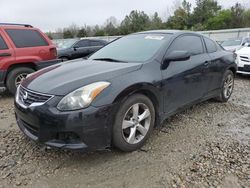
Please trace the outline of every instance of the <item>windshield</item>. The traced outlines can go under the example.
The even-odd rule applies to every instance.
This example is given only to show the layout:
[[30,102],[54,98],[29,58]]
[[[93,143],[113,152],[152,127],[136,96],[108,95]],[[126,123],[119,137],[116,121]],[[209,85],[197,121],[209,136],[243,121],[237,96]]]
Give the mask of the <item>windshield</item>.
[[242,39],[229,39],[231,40],[227,40],[221,43],[223,44],[221,44],[223,47],[228,46],[237,46],[241,45]]
[[58,49],[64,49],[72,47],[72,45],[76,43],[79,39],[67,39],[62,41],[61,41],[56,44]]
[[150,33],[146,34],[139,34],[129,35],[125,37],[119,39],[111,43],[98,51],[88,58],[92,60],[99,59],[112,59],[118,62],[118,61],[123,62],[142,62],[148,60],[154,56],[156,52],[160,49],[163,44],[170,39],[171,35],[172,34],[157,34]]

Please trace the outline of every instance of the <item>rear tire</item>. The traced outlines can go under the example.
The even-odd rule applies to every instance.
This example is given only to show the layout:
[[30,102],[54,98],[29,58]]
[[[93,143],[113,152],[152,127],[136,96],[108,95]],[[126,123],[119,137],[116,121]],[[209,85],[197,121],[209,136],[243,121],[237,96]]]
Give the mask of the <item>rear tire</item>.
[[33,73],[34,71],[33,69],[25,67],[14,68],[11,72],[9,72],[7,77],[6,84],[8,91],[13,95],[15,95],[17,87],[21,82],[22,80],[26,78],[27,75]]
[[135,94],[130,97],[124,102],[122,104],[116,115],[115,122],[113,128],[113,145],[117,148],[123,151],[128,152],[134,151],[142,147],[152,132],[154,126],[155,120],[155,111],[154,106],[150,99],[144,95],[140,94]]
[[223,80],[223,82],[221,90],[219,95],[216,99],[217,101],[222,102],[227,102],[230,98],[233,92],[234,86],[234,74],[231,70],[227,70],[224,75]]

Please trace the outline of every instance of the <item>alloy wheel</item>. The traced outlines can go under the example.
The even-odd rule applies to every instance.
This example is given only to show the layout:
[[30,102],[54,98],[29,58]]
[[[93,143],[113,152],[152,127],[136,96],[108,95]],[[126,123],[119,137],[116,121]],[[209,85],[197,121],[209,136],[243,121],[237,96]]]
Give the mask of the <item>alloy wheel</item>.
[[147,134],[150,127],[151,119],[151,114],[149,109],[145,104],[141,103],[137,103],[133,105],[132,105],[126,113],[123,119],[122,125],[122,129],[123,137],[127,143],[132,144],[136,144],[142,141]]
[[16,77],[15,82],[16,87],[18,87],[23,80],[27,77],[28,73],[23,73],[21,74],[20,74]]
[[224,83],[224,91],[223,91],[225,98],[229,98],[231,95],[233,91],[234,82],[234,78],[233,75],[230,74],[228,75],[227,76]]

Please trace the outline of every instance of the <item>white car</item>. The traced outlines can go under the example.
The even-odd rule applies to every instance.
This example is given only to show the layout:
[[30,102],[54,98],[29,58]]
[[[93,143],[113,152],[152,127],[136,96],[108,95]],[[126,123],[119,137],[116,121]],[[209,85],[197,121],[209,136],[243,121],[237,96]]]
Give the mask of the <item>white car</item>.
[[224,49],[229,51],[236,52],[236,51],[241,49],[246,43],[250,43],[250,37],[242,37],[244,38],[239,38],[229,39],[222,42],[221,45]]
[[239,49],[241,50],[236,51],[237,57],[236,62],[238,66],[238,73],[247,74],[249,74],[250,76],[250,43],[246,43],[243,48]]

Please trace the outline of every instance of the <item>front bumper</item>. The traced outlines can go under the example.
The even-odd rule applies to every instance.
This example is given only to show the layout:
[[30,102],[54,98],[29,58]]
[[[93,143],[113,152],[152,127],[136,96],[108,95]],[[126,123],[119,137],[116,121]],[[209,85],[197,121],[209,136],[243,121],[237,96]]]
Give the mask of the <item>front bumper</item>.
[[250,56],[244,55],[238,55],[237,58],[236,62],[237,60],[238,69],[237,73],[248,74],[250,74]]
[[55,97],[53,99],[41,106],[32,107],[24,109],[15,101],[15,112],[18,126],[26,136],[35,141],[44,144],[48,146],[60,148],[64,149],[83,150],[101,150],[105,149],[111,145],[111,130],[113,119],[113,105],[97,108],[91,106],[85,109],[76,111],[66,112],[61,112],[57,110],[54,104],[58,102],[59,98]]

